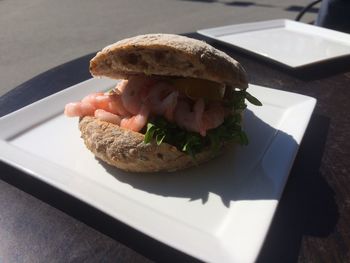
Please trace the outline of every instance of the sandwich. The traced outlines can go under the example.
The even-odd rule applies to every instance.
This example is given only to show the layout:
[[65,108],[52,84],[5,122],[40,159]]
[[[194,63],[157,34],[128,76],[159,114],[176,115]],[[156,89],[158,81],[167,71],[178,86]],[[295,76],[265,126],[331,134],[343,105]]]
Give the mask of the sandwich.
[[175,171],[203,163],[217,156],[227,148],[237,144],[244,145],[248,143],[248,139],[242,128],[242,114],[246,106],[246,100],[256,105],[261,105],[260,101],[247,92],[248,84],[246,73],[240,63],[221,51],[202,41],[183,36],[170,34],[147,34],[124,39],[102,49],[90,62],[90,71],[93,77],[106,77],[120,80],[114,89],[104,92],[98,92],[85,96],[81,101],[67,104],[65,108],[65,114],[70,117],[79,117],[79,128],[86,147],[100,160],[125,171],[142,172]]

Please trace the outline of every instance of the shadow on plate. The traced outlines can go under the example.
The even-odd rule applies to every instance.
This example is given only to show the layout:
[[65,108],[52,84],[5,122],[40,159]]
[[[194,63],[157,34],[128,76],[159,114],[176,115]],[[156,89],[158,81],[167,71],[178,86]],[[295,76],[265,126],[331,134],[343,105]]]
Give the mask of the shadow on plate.
[[[255,116],[252,111],[247,110],[245,116],[246,130],[250,139],[250,146],[238,146],[227,151],[217,158],[199,166],[185,170],[171,173],[156,173],[144,174],[124,172],[116,168],[101,163],[107,171],[119,181],[128,184],[134,188],[154,194],[166,197],[172,197],[187,198],[191,201],[196,200],[200,200],[204,205],[208,200],[210,194],[214,194],[220,197],[223,203],[226,207],[230,206],[231,201],[242,200],[257,200],[278,199],[281,192],[286,174],[276,174],[271,167],[272,158],[278,159],[278,156],[272,156],[277,153],[266,153],[266,152],[274,138],[278,135],[279,141],[283,151],[288,155],[292,151],[297,149],[297,144],[291,136],[281,131],[278,131]],[[255,136],[259,130],[259,136]]]
[[[319,172],[329,125],[329,119],[319,115],[313,115],[301,145],[273,222],[261,252],[258,262],[297,262],[303,235],[320,236],[326,236],[333,231],[339,216],[333,190],[323,178]],[[0,179],[28,193],[122,243],[149,258],[156,261],[168,262],[170,258],[174,262],[197,262],[197,260],[145,235],[109,216],[101,212],[89,205],[47,184],[8,165],[0,162]],[[147,178],[139,175],[131,175],[124,177],[119,174],[118,179],[133,183],[135,187],[141,187],[145,190],[156,191],[160,194],[178,195],[205,199],[209,192],[215,192],[228,202],[233,199],[244,198],[274,198],[274,196],[261,190],[254,193],[227,192],[232,185],[224,185],[235,183],[249,190],[248,183],[238,180],[238,176],[227,173],[221,174],[215,173],[207,178],[211,179],[206,183],[203,177],[199,174],[190,179],[191,185],[195,187],[194,194],[188,194],[192,191],[185,183],[187,179],[185,174],[181,176],[185,181],[181,183],[175,177],[169,174],[165,174],[165,178],[160,178],[161,182],[156,187],[146,183]],[[213,170],[221,164],[225,159],[217,159],[204,166]],[[275,133],[271,128],[260,123],[267,133]],[[267,184],[272,182],[264,175],[261,179]],[[285,134],[285,139],[289,142],[293,142],[289,136]],[[185,189],[173,190],[177,186],[185,186]],[[179,182],[175,185],[170,183],[173,179]],[[255,175],[248,179],[257,179]],[[167,186],[163,190],[158,187]],[[140,181],[144,183],[134,183]]]
[[[257,263],[268,262],[298,262],[299,253],[303,236],[308,236],[325,237],[333,232],[339,217],[339,213],[335,198],[335,193],[321,174],[320,168],[329,126],[329,118],[319,115],[313,115],[301,145],[283,195],[258,260]],[[315,257],[315,262],[323,261],[320,257],[318,261]]]

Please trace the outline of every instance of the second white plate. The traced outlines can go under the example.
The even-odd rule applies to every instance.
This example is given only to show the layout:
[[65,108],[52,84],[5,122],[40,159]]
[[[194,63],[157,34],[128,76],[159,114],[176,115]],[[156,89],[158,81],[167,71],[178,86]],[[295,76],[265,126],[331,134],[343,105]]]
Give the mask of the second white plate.
[[259,22],[231,25],[220,27],[198,30],[198,33],[225,43],[239,48],[243,50],[283,64],[289,67],[296,68],[338,57],[350,55],[350,35],[348,34],[328,29],[290,20],[281,19],[279,20],[272,20]]

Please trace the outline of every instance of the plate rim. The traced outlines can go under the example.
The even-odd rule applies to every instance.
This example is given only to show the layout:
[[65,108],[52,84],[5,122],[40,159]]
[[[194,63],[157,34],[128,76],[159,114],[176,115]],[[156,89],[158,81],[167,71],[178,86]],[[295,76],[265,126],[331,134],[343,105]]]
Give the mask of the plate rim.
[[[11,133],[15,132],[16,128],[7,130],[10,132],[0,132],[0,147],[5,150],[0,152],[0,160],[8,164],[57,188],[61,191],[65,192],[74,197],[87,203],[109,215],[127,224],[141,232],[146,234],[160,241],[185,253],[206,261],[211,261],[230,262],[231,257],[226,252],[221,241],[216,239],[212,243],[211,239],[212,235],[207,236],[207,245],[211,242],[211,247],[215,247],[215,251],[220,251],[220,253],[214,255],[209,253],[205,254],[200,248],[191,247],[187,247],[181,244],[179,237],[176,241],[169,239],[168,237],[160,236],[154,233],[152,228],[148,229],[144,227],[140,227],[137,222],[130,223],[126,219],[116,215],[102,208],[92,200],[86,199],[86,196],[80,196],[85,193],[75,193],[71,190],[62,188],[62,185],[59,185],[60,182],[53,182],[41,174],[45,167],[28,167],[29,162],[33,164],[38,162],[33,161],[41,158],[22,151],[9,143]],[[75,94],[75,90],[78,90],[81,97],[81,87],[101,80],[89,79],[76,85],[38,101],[14,112],[0,118],[0,124],[7,123],[21,115],[25,115],[34,109],[39,107],[45,103],[50,103],[58,97],[56,96],[62,96],[70,100],[71,93]],[[310,119],[316,101],[314,98],[307,96],[290,92],[282,91],[256,85],[250,85],[253,87],[258,87],[269,90],[271,92],[278,92],[292,94],[303,97],[307,103],[311,103],[312,109],[308,114]],[[58,105],[43,114],[46,119],[48,115],[56,114]],[[260,246],[250,257],[253,261],[257,256],[263,243],[262,241]],[[64,167],[58,168],[58,171],[64,171],[69,175],[72,173]],[[104,85],[115,83],[117,81],[103,80]],[[22,165],[16,157],[20,154],[22,159]],[[57,166],[56,164],[49,162],[49,168]],[[22,123],[20,129],[24,129],[27,124]],[[5,156],[12,151],[12,157]],[[268,224],[271,224],[273,213]],[[287,173],[284,184],[287,181],[288,175]],[[66,176],[64,180],[69,180],[69,176]],[[307,122],[303,128],[306,130]],[[127,202],[133,202],[133,200],[127,200]],[[203,235],[203,242],[206,237]],[[267,227],[265,235],[269,229]],[[295,154],[298,151],[296,147]],[[283,192],[284,185],[281,188]],[[291,165],[294,163],[291,160]],[[23,159],[25,163],[23,166]],[[193,229],[188,231],[192,232]]]
[[[214,27],[205,28],[197,30],[196,32],[201,35],[219,42],[228,46],[262,59],[270,61],[292,69],[297,69],[316,64],[344,57],[350,56],[350,53],[346,54],[343,54],[327,58],[322,58],[316,59],[311,62],[297,63],[299,64],[294,65],[280,61],[278,59],[263,55],[248,48],[233,44],[229,42],[218,38],[216,31],[221,31],[234,30],[234,33],[246,32],[253,31],[262,30],[272,28],[282,27],[287,28],[291,26],[295,29],[305,28],[310,30],[311,29],[313,30],[313,34],[321,36],[325,38],[334,40],[336,37],[346,38],[348,41],[340,41],[349,45],[350,50],[350,34],[349,34],[331,29],[317,26],[296,21],[288,19],[273,19],[271,20],[264,20],[260,21],[226,25]],[[337,40],[339,43],[339,39],[336,39]]]

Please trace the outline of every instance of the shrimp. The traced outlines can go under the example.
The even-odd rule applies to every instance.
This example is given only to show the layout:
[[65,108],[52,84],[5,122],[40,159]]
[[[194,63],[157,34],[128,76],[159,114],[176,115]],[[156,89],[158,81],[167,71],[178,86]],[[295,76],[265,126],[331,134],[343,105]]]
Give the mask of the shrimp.
[[115,124],[120,125],[121,119],[121,117],[120,116],[109,112],[102,109],[97,109],[94,113],[94,115],[97,119],[111,123]]
[[133,76],[129,80],[125,80],[120,84],[119,89],[122,91],[121,100],[126,110],[132,114],[138,114],[146,97],[151,87],[156,81],[146,77],[140,76]]
[[152,87],[152,89],[147,97],[147,103],[149,103],[150,107],[152,113],[160,115],[164,115],[169,121],[173,120],[174,111],[176,106],[179,92],[175,90],[169,85],[163,82],[161,82]]
[[94,115],[94,111],[96,110],[97,106],[95,102],[97,96],[103,95],[103,93],[93,93],[86,96],[79,102],[68,103],[65,107],[65,109],[64,114],[69,117],[82,117],[87,115],[92,116]]
[[129,113],[124,107],[121,100],[121,95],[119,94],[102,94],[104,95],[96,96],[95,101],[95,103],[98,109],[102,109],[106,111],[110,112],[114,114],[125,116],[129,115]]
[[126,116],[130,115],[128,111],[124,107],[121,100],[121,96],[119,93],[105,94],[101,92],[96,92],[98,93],[93,93],[86,96],[80,102],[70,103],[65,106],[65,114],[70,117],[82,117],[88,115],[93,117],[95,110],[100,109],[113,114],[119,115]]
[[207,108],[204,112],[202,116],[200,128],[200,131],[199,131],[202,136],[206,136],[206,131],[212,129],[216,128],[221,125],[224,121],[225,115],[225,109],[220,103],[216,102],[213,102],[209,104]]
[[121,120],[120,127],[132,130],[133,131],[137,132],[141,131],[144,126],[146,125],[150,111],[148,106],[144,104],[145,105],[142,105],[139,112],[135,115],[131,117],[125,117]]
[[219,126],[224,122],[225,114],[225,110],[223,106],[219,103],[213,102],[208,105],[205,104],[203,99],[197,99],[194,104],[192,111],[188,101],[184,100],[179,101],[176,107],[175,112],[175,121],[179,126],[184,128],[190,131],[199,132],[203,137],[206,136],[207,130],[213,129]]
[[193,111],[191,108],[190,104],[188,100],[182,100],[178,102],[176,107],[174,115],[175,121],[179,126],[186,129],[190,131],[199,132],[202,123],[201,122],[205,104],[203,99],[200,99],[196,100],[193,106]]
[[120,95],[119,93],[115,93],[107,94],[100,92],[96,92],[98,93],[93,93],[88,95],[83,98],[81,102],[84,103],[89,103],[97,109],[102,109],[111,113],[121,115],[127,115],[129,114],[125,109],[122,104],[121,100]]
[[75,117],[92,116],[94,115],[95,108],[92,104],[85,102],[87,103],[78,102],[74,102],[72,103],[68,103],[65,107],[64,114],[69,117]]
[[101,96],[102,96],[105,94],[101,92],[95,92],[97,93],[93,93],[86,96],[80,101],[83,103],[89,103],[96,107],[97,107],[96,102],[96,97]]

